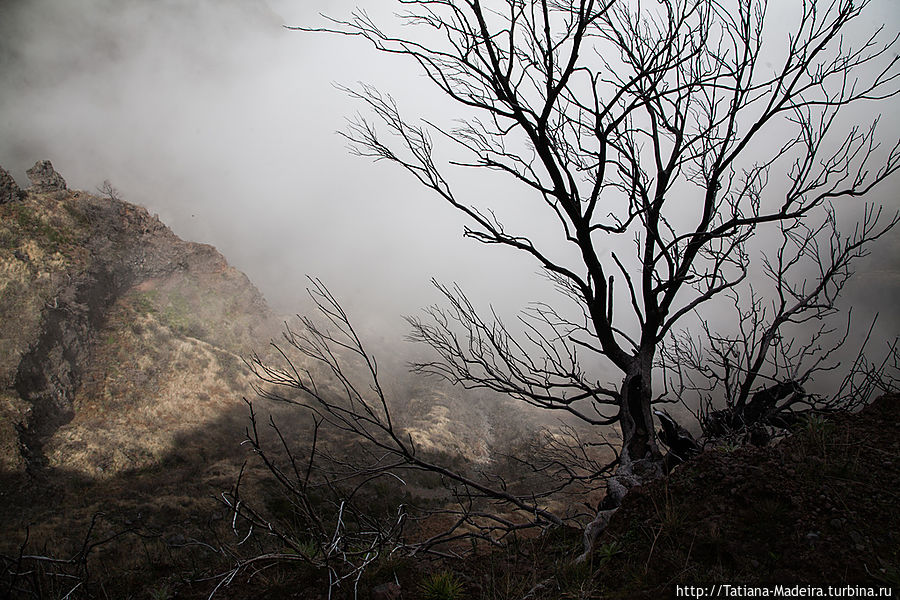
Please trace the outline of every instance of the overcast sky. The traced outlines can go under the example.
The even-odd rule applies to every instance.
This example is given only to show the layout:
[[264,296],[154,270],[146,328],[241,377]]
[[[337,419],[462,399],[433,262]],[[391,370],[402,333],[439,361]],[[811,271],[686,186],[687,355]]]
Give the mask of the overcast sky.
[[[509,252],[461,239],[463,220],[394,167],[351,156],[336,132],[359,107],[331,84],[365,81],[393,94],[413,115],[450,107],[408,62],[379,56],[358,40],[287,31],[281,25],[320,25],[319,11],[342,16],[359,4],[390,21],[387,1],[213,0],[0,0],[0,163],[23,185],[26,169],[38,159],[50,159],[72,188],[92,190],[108,178],[125,199],[146,206],[185,239],[213,244],[236,266],[246,272],[279,312],[294,311],[307,274],[321,277],[371,329],[399,338],[406,332],[401,317],[438,299],[428,280],[458,281],[478,299],[520,308],[533,298],[545,298],[546,288],[532,263]],[[900,31],[900,3],[880,0],[873,5],[865,26],[884,23],[889,31]],[[897,238],[886,245],[895,280],[884,286],[885,306],[897,301]],[[462,184],[475,194],[502,196],[502,187],[475,178]],[[883,106],[889,137],[897,135],[898,102]],[[897,209],[897,181],[878,195],[879,201]]]
[[356,41],[284,30],[281,25],[322,23],[314,9],[347,15],[355,2],[178,1],[159,2],[86,0],[30,0],[2,3],[3,56],[0,101],[0,163],[24,184],[26,170],[35,160],[48,157],[72,188],[91,190],[108,178],[124,197],[155,212],[183,238],[213,244],[254,280],[278,311],[293,311],[307,274],[324,278],[354,311],[399,332],[403,316],[436,299],[428,279],[496,284],[496,269],[502,267],[510,293],[524,295],[535,267],[461,241],[462,220],[393,168],[349,155],[345,141],[335,133],[359,108],[332,84],[369,81],[402,96],[413,88],[418,102],[429,96],[420,76],[407,64],[376,56]]

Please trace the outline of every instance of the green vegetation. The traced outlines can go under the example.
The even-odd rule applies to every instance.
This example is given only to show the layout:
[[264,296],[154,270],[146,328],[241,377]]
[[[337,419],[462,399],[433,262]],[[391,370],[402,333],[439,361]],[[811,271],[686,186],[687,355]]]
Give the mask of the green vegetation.
[[610,541],[599,545],[595,550],[594,554],[594,558],[600,562],[600,564],[604,564],[612,560],[616,556],[623,552],[623,545],[617,541]]
[[166,325],[179,333],[184,333],[190,326],[194,324],[192,307],[187,298],[177,291],[173,291],[167,295],[165,304],[160,312],[161,321]]
[[[63,223],[52,223],[42,217],[32,205],[18,202],[12,204],[10,209],[21,236],[25,238],[34,240],[50,252],[57,252],[63,244],[71,243],[72,231],[64,229]],[[11,241],[10,236],[5,236],[6,240]]]
[[453,572],[449,571],[442,571],[427,576],[420,584],[419,589],[422,600],[460,600],[463,596],[463,584]]
[[741,444],[734,440],[727,439],[722,441],[716,445],[716,450],[729,454],[741,448]]
[[826,453],[832,436],[834,432],[834,425],[822,415],[818,414],[811,414],[806,416],[801,429],[802,434],[808,441],[814,450],[824,456]]
[[138,314],[149,314],[158,312],[157,307],[159,300],[159,294],[157,290],[150,290],[134,293],[131,297],[131,305]]

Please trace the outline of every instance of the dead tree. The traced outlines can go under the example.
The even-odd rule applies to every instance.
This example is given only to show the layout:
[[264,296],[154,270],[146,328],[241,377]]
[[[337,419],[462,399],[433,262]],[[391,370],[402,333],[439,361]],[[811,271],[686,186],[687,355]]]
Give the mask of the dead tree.
[[[246,540],[256,531],[274,539],[281,550],[252,555],[236,562],[235,568],[223,575],[219,586],[226,585],[240,572],[284,561],[307,564],[327,572],[331,589],[351,586],[354,591],[365,569],[379,557],[398,551],[446,555],[454,553],[452,543],[475,538],[494,545],[524,529],[545,528],[566,523],[583,525],[593,517],[580,502],[563,511],[550,509],[551,500],[567,494],[581,498],[598,488],[616,464],[616,451],[607,440],[583,442],[572,429],[539,438],[537,452],[515,457],[517,477],[447,466],[418,447],[392,409],[392,403],[381,384],[377,363],[365,348],[344,309],[320,281],[314,280],[309,290],[318,315],[301,317],[299,328],[286,328],[282,340],[272,344],[282,359],[280,363],[254,356],[246,362],[259,379],[257,390],[261,398],[296,407],[310,414],[313,432],[309,448],[296,450],[273,420],[268,423],[280,444],[281,454],[263,443],[257,418],[251,404],[251,422],[246,442],[273,476],[292,509],[292,520],[270,515],[245,497],[241,479],[221,498],[233,514],[232,525],[239,539]],[[395,486],[391,497],[400,499],[409,479],[424,475],[439,479],[448,491],[448,500],[439,506],[419,507],[411,499],[382,515],[372,510],[373,488],[382,481]],[[428,537],[406,535],[406,530],[424,520],[439,518],[448,526]],[[601,445],[607,452],[594,452]]]
[[[617,424],[623,434],[617,472],[608,489],[613,505],[631,485],[661,474],[663,461],[654,431],[653,403],[663,400],[656,387],[661,346],[688,315],[700,314],[729,297],[745,295],[749,272],[760,258],[754,239],[763,232],[781,233],[803,256],[827,246],[832,207],[865,196],[900,167],[900,145],[892,139],[882,147],[876,117],[867,125],[845,125],[847,109],[858,105],[872,115],[878,103],[898,94],[897,38],[881,30],[854,32],[854,23],[869,3],[863,0],[804,1],[773,23],[765,1],[669,0],[650,7],[623,0],[402,0],[401,33],[395,35],[361,11],[321,28],[300,28],[362,38],[380,52],[413,60],[432,84],[461,108],[455,125],[406,119],[392,97],[365,85],[347,92],[367,105],[374,118],[358,117],[345,134],[357,154],[396,164],[468,219],[467,238],[529,255],[562,292],[560,305],[537,305],[517,332],[478,310],[458,288],[441,286],[449,305],[412,320],[413,337],[432,346],[437,356],[416,368],[468,387],[492,389],[547,410],[564,412],[596,428]],[[543,232],[512,231],[488,200],[459,196],[452,182],[453,169],[488,170],[508,180],[519,210],[545,216]],[[788,321],[826,301],[837,274],[812,285],[778,287],[780,314]],[[870,210],[857,236],[836,238],[858,250],[897,221]],[[789,344],[777,323],[752,357],[765,362],[779,344]],[[751,365],[738,388],[745,403],[760,386]],[[435,154],[435,138],[460,151],[460,157],[443,165]],[[366,409],[346,409],[368,428],[383,425]],[[614,369],[622,378],[611,384],[598,380],[601,369]],[[614,313],[610,285],[614,273],[622,278]],[[401,449],[407,443],[398,437],[387,444]],[[506,498],[521,508],[521,497]]]

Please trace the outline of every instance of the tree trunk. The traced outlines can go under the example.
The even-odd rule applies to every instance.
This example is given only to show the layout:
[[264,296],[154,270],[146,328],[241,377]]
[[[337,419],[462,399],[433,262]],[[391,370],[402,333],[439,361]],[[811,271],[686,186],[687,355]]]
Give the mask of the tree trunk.
[[665,472],[663,457],[657,445],[651,406],[652,394],[652,353],[646,356],[636,356],[622,383],[620,405],[620,423],[623,439],[619,465],[616,473],[607,480],[606,495],[600,505],[595,519],[586,526],[584,533],[584,551],[575,562],[583,562],[591,555],[596,538],[608,525],[609,519],[621,504],[624,497],[631,488],[663,476]]
[[[652,392],[652,356],[639,356],[635,358],[634,365],[626,375],[621,387],[620,420],[623,442],[619,471],[626,470],[627,474],[642,475],[633,471],[636,464],[645,464],[653,470],[652,463],[662,464],[662,457],[656,441],[653,416],[651,408]],[[654,473],[647,473],[652,478]]]

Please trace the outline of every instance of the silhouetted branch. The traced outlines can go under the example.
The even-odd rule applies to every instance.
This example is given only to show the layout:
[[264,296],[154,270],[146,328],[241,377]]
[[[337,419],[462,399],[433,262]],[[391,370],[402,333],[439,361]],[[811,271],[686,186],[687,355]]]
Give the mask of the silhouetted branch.
[[[367,108],[344,132],[355,154],[395,164],[466,218],[465,236],[528,256],[576,308],[574,320],[562,308],[537,305],[512,330],[491,311],[480,313],[459,289],[439,285],[448,305],[411,320],[413,338],[432,347],[437,358],[420,361],[415,369],[467,387],[494,390],[530,405],[567,414],[594,428],[618,423],[623,441],[607,498],[618,498],[631,486],[662,474],[664,464],[656,437],[653,404],[673,400],[657,389],[661,365],[677,373],[663,380],[664,391],[701,394],[706,412],[723,402],[746,418],[748,405],[774,410],[760,393],[777,385],[802,386],[816,373],[833,368],[833,353],[819,347],[834,332],[827,323],[800,342],[790,336],[813,322],[832,318],[852,260],[898,221],[870,207],[849,236],[836,227],[842,204],[868,194],[900,170],[900,141],[882,142],[877,114],[867,123],[846,126],[847,109],[897,97],[900,88],[899,36],[879,29],[850,42],[849,34],[868,1],[804,1],[780,29],[789,31],[780,41],[769,31],[766,1],[724,3],[713,0],[672,1],[653,8],[603,0],[456,2],[441,0],[403,0],[399,35],[386,29],[361,10],[317,28],[300,28],[362,39],[379,52],[412,60],[436,89],[459,106],[461,118],[452,125],[407,118],[394,98],[365,83],[346,91]],[[390,419],[383,396],[366,401],[320,342],[341,345],[320,330],[305,351],[309,358],[323,362],[342,387],[347,404],[335,404],[308,382],[298,383],[327,423],[430,471]],[[463,199],[450,176],[459,169],[478,169],[505,177],[515,212],[534,216],[535,229],[513,227],[487,194]],[[739,318],[738,332],[706,329],[707,342],[676,331],[688,319],[730,299]],[[612,309],[612,271],[620,272],[629,301]],[[615,386],[602,385],[587,374],[612,368],[622,377]],[[809,400],[800,390],[774,404],[787,410]],[[459,485],[486,496],[499,491],[444,474]],[[771,285],[765,297],[751,275],[758,264]],[[435,143],[446,142],[461,155],[443,162]],[[289,370],[261,374],[289,384],[299,373]],[[524,512],[529,502],[514,495],[504,499]],[[352,340],[342,350],[367,362]],[[760,242],[760,235],[779,235],[772,247]],[[622,242],[633,242],[634,255],[627,256]]]
[[[286,327],[281,345],[273,342],[282,363],[278,367],[254,355],[247,364],[260,380],[256,390],[262,398],[297,407],[312,416],[312,432],[303,459],[273,419],[268,424],[280,444],[279,459],[264,445],[256,412],[249,401],[250,419],[246,442],[277,483],[291,508],[293,526],[267,515],[244,496],[243,469],[232,490],[221,497],[232,514],[232,528],[240,546],[257,531],[275,539],[282,552],[267,552],[237,561],[233,570],[221,575],[220,586],[227,585],[239,573],[274,560],[301,562],[328,572],[332,587],[354,584],[375,558],[398,551],[450,555],[454,541],[474,538],[496,545],[518,531],[589,520],[584,510],[556,512],[550,500],[568,494],[581,496],[602,487],[616,462],[616,452],[608,441],[584,443],[570,426],[557,433],[543,433],[533,445],[506,459],[515,464],[506,470],[517,475],[511,479],[491,469],[451,466],[420,450],[413,439],[391,410],[391,403],[380,382],[377,364],[365,348],[345,311],[320,281],[313,279],[310,293],[320,318],[300,317],[300,329]],[[396,499],[412,475],[438,477],[449,492],[445,504],[435,507],[418,506],[408,492],[384,515],[372,510],[371,499],[377,484],[385,480],[397,487]],[[448,518],[453,522],[427,539],[407,534],[407,523],[429,523]],[[339,446],[352,445],[353,449],[336,452],[324,449],[326,439]]]

